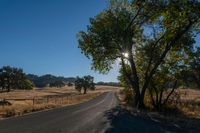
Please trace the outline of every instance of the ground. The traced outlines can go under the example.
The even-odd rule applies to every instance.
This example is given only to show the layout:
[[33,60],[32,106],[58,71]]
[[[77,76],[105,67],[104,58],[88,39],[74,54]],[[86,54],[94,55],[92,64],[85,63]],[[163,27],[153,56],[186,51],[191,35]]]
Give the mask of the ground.
[[44,88],[40,89],[38,88],[34,88],[34,90],[17,90],[6,93],[0,93],[0,99],[6,99],[7,103],[8,102],[12,104],[9,106],[4,106],[0,105],[0,118],[12,116],[17,115],[22,115],[26,113],[47,109],[64,106],[69,105],[77,104],[92,99],[101,94],[104,92],[116,90],[117,89],[116,87],[104,86],[96,86],[96,90],[94,91],[88,91],[88,93],[84,95],[76,91],[73,86],[69,87],[66,86],[62,88]]

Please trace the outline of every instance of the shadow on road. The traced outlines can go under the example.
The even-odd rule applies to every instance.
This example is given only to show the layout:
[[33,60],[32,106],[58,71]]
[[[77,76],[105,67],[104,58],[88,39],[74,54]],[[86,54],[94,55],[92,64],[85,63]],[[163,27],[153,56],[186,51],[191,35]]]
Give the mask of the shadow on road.
[[126,110],[118,106],[118,107],[115,108],[105,113],[105,115],[110,122],[111,126],[105,133],[157,133],[170,132],[170,133],[174,132],[178,133],[177,132],[183,133],[186,132],[174,126],[169,126],[164,129],[161,123],[152,121],[150,118],[143,118],[140,116],[135,116],[131,114]]

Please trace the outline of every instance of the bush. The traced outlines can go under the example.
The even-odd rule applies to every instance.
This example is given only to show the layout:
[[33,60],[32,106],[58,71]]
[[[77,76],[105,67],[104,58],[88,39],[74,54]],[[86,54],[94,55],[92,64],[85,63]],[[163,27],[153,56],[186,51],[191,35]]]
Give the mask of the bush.
[[130,105],[133,105],[134,101],[134,97],[133,92],[131,89],[127,88],[123,89],[123,92],[125,96],[125,102]]

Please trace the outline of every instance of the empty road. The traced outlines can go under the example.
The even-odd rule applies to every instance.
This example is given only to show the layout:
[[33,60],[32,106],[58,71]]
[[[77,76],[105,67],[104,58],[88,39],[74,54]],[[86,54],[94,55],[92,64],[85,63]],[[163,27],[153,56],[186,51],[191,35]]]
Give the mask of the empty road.
[[[162,132],[166,132],[160,125],[152,121],[147,121],[131,115],[125,111],[122,110],[118,105],[118,101],[114,92],[107,92],[90,101],[77,105],[70,106],[51,110],[35,113],[19,117],[16,117],[3,120],[0,121],[0,133],[132,133],[143,132],[141,133],[150,132],[158,133]],[[175,132],[179,130],[173,129]]]

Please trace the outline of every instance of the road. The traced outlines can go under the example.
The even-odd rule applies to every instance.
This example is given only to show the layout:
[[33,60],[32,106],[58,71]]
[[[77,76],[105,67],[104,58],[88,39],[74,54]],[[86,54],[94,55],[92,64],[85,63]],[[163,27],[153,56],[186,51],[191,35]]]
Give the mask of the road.
[[[24,116],[11,118],[0,121],[0,133],[122,133],[143,132],[141,133],[150,132],[156,132],[154,133],[167,132],[160,125],[154,122],[141,119],[137,117],[132,116],[125,111],[121,110],[118,105],[118,101],[114,92],[107,92],[90,101],[81,104],[59,108],[51,110],[30,114]],[[173,130],[176,131],[178,130]]]

